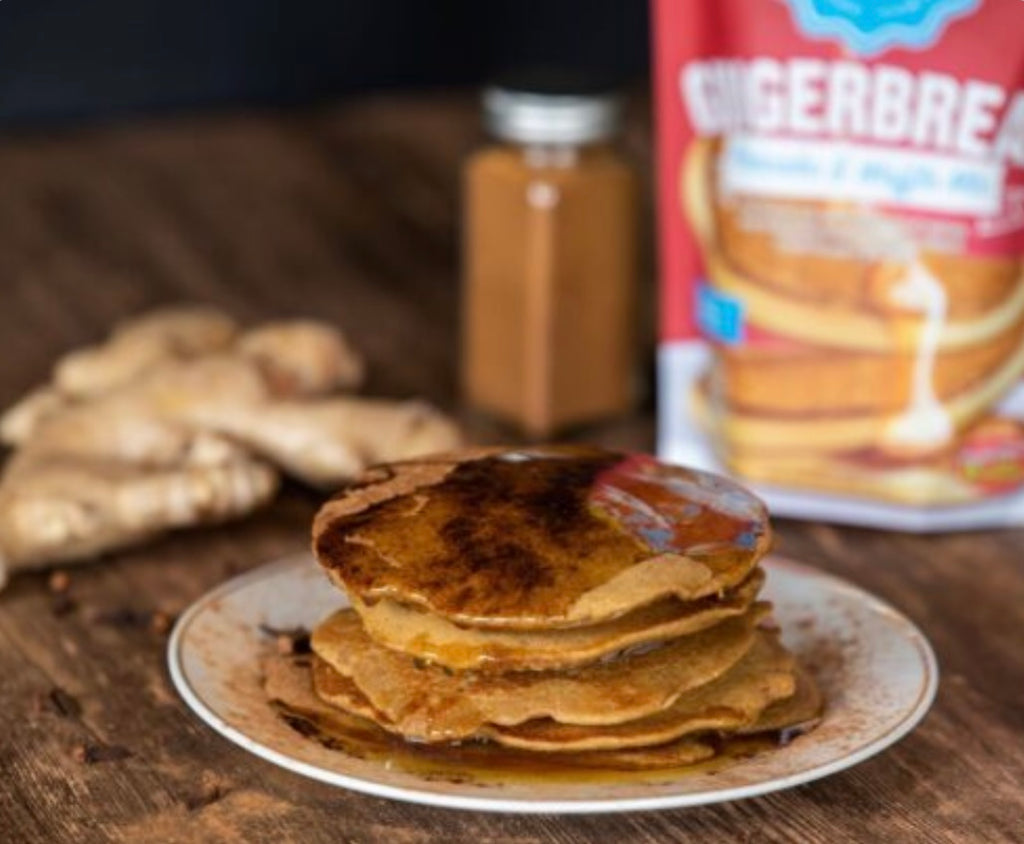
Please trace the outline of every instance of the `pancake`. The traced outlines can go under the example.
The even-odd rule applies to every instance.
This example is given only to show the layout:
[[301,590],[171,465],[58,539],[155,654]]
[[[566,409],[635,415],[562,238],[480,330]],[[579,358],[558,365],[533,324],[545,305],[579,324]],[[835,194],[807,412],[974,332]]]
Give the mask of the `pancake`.
[[471,450],[378,466],[323,507],[314,524],[314,552],[333,583],[348,592],[351,605],[322,621],[310,635],[311,656],[273,657],[265,668],[265,691],[289,725],[325,746],[430,775],[456,775],[657,770],[765,750],[777,736],[736,737],[772,723],[774,731],[809,721],[821,706],[814,687],[802,682],[776,631],[760,626],[771,605],[756,600],[765,576],[756,566],[771,538],[762,503],[737,485],[716,476],[590,447],[551,447]]
[[[914,352],[919,343],[916,333],[893,329],[904,312],[893,304],[893,287],[907,269],[907,260],[848,258],[779,249],[765,233],[740,230],[735,214],[747,199],[737,194],[720,202],[715,174],[719,145],[709,140],[693,144],[680,174],[681,201],[702,245],[709,277],[717,290],[742,300],[746,320],[760,328],[814,346],[883,353]],[[920,250],[918,257],[922,266],[945,290],[944,318],[935,340],[940,351],[982,345],[1006,332],[1024,317],[1024,274],[1019,257],[984,257]],[[775,219],[804,207],[810,218],[820,223],[825,212],[843,218],[833,226],[832,238],[841,243],[855,237],[857,228],[868,228],[857,248],[877,249],[884,240],[898,241],[901,251],[914,245],[907,235],[876,215],[864,214],[851,205],[756,199]]]
[[744,581],[771,542],[764,504],[737,484],[711,474],[666,465],[646,456],[619,454],[589,447],[551,447],[481,452],[396,463],[365,478],[324,505],[314,521],[314,553],[333,581],[364,605],[383,599],[417,607],[452,622],[471,627],[522,630],[580,626],[613,619],[669,596],[689,601],[720,593]]
[[[485,727],[482,734],[497,745],[527,752],[519,761],[537,753],[568,766],[595,768],[649,769],[691,764],[711,757],[723,731],[744,735],[811,729],[820,717],[823,704],[819,690],[806,672],[793,668],[792,660],[770,634],[761,634],[758,642],[736,667],[722,678],[681,697],[671,708],[653,717],[617,727],[583,727],[540,721],[509,728]],[[291,722],[298,716],[323,739],[333,739],[343,748],[357,742],[383,745],[397,740],[376,722],[380,717],[352,683],[315,656],[312,676],[306,658],[274,655],[263,661],[264,689],[269,700],[283,707]],[[487,758],[485,746],[472,742],[459,744],[458,762],[472,761],[475,755]],[[505,763],[518,761],[515,755]]]
[[[894,314],[881,314],[870,311],[829,310],[812,301],[792,300],[755,284],[732,269],[720,256],[712,252],[707,255],[710,276],[716,288],[742,300],[747,308],[751,322],[768,331],[813,345],[885,353],[914,351],[919,344],[914,332],[894,331]],[[1001,305],[972,318],[963,320],[945,319],[938,333],[936,344],[940,351],[962,348],[986,342],[1002,334],[1019,321],[1024,313],[1024,283],[1019,283]]]
[[[782,298],[827,307],[840,306],[848,310],[883,315],[893,310],[884,294],[886,281],[901,264],[883,255],[865,257],[856,253],[883,247],[886,240],[902,246],[909,236],[875,213],[862,211],[855,206],[835,205],[827,208],[817,203],[735,195],[715,208],[715,230],[723,259],[741,275]],[[1014,295],[1020,284],[1021,264],[1017,257],[956,255],[925,250],[920,255],[929,272],[945,287],[950,304],[948,315],[953,320],[967,322],[994,311]],[[828,241],[828,251],[814,249],[822,240],[803,251],[779,249],[771,232],[743,225],[743,217],[774,215],[774,222],[808,220]]]
[[[719,731],[753,730],[764,712],[777,703],[793,697],[797,687],[793,658],[779,645],[775,634],[760,631],[750,651],[724,675],[682,695],[669,707],[653,715],[610,726],[567,724],[548,719],[540,719],[513,726],[482,725],[470,738],[488,738],[499,745],[537,752],[555,753],[647,747],[671,742],[692,734]],[[401,734],[396,724],[375,708],[352,681],[337,672],[321,659],[313,663],[313,689],[321,700],[352,715],[373,721],[386,731]],[[807,721],[818,711],[810,709],[816,689],[806,678],[804,694],[796,704],[774,709],[770,722],[778,729]]]
[[[918,356],[905,352],[886,354],[867,352],[861,353],[794,344],[756,344],[722,348],[718,355],[716,377],[721,379],[723,401],[748,413],[787,416],[824,414],[897,413],[908,407],[913,399],[913,375]],[[992,374],[1024,344],[1024,320],[1019,320],[985,343],[939,353],[935,358],[931,384],[938,401],[948,401],[969,390]]]
[[311,669],[312,685],[313,691],[319,700],[347,713],[371,721],[386,732],[402,735],[393,721],[373,705],[351,678],[338,672],[322,658],[314,654]]
[[[702,421],[705,429],[714,430],[716,437],[732,452],[758,452],[764,455],[801,454],[826,452],[839,453],[868,449],[878,449],[885,445],[894,421],[899,418],[899,413],[876,413],[850,414],[821,412],[796,416],[748,413],[738,408],[726,408],[712,413],[709,407],[708,382],[702,378],[691,393],[691,404],[695,418]],[[975,382],[972,386],[943,403],[941,407],[953,427],[950,437],[974,423],[1017,383],[1024,372],[1024,337],[1020,337],[1014,354],[1001,363],[998,369]],[[899,454],[900,445],[894,443],[891,448],[893,454]]]
[[824,700],[820,689],[807,671],[796,664],[794,673],[795,691],[791,696],[771,704],[751,725],[737,729],[738,734],[752,734],[781,731],[804,732],[814,728],[820,721],[824,710]]
[[[672,705],[650,716],[610,726],[591,726],[559,723],[553,720],[532,721],[516,726],[485,729],[485,734],[499,744],[538,751],[595,750],[652,746],[706,731],[734,731],[752,728],[762,714],[769,706],[793,696],[796,689],[793,658],[780,646],[774,634],[759,632],[753,646],[741,660],[719,678],[681,695]],[[796,721],[786,721],[786,713],[781,713],[781,721],[788,726]]]
[[779,455],[762,455],[735,451],[726,458],[729,469],[751,481],[769,483],[777,486],[810,489],[907,505],[930,506],[968,503],[992,495],[984,486],[971,484],[957,468],[949,454],[939,455],[934,459],[906,464],[886,464],[853,456],[809,454]]
[[[279,710],[286,721],[301,733],[315,738],[322,745],[351,753],[366,755],[366,749],[375,750],[390,761],[405,751],[415,768],[432,763],[438,766],[438,773],[443,774],[446,765],[450,772],[464,778],[469,770],[496,770],[500,773],[537,770],[539,754],[502,747],[497,755],[491,742],[466,742],[455,748],[418,745],[405,742],[384,730],[373,721],[324,702],[313,692],[309,665],[292,657],[275,655],[264,660],[264,690],[267,697]],[[547,753],[542,755],[544,772],[601,770],[642,771],[682,767],[706,760],[715,755],[714,743],[694,737],[687,737],[653,747],[617,750]]]
[[491,673],[455,672],[423,663],[375,643],[362,628],[358,615],[352,610],[340,610],[314,630],[311,640],[312,650],[334,670],[351,679],[375,711],[404,736],[419,741],[450,741],[476,735],[484,724],[508,726],[543,717],[564,723],[594,725],[617,724],[652,714],[672,705],[679,696],[724,674],[750,650],[755,640],[755,625],[768,609],[761,603],[747,613],[690,636],[681,637],[655,649],[567,671]]
[[620,618],[590,626],[527,631],[509,631],[462,627],[440,617],[386,599],[367,606],[357,600],[352,604],[359,614],[367,634],[381,645],[453,670],[503,671],[516,670],[548,670],[576,666],[608,657],[626,649],[694,633],[747,611],[763,585],[765,575],[756,569],[743,583],[721,595],[685,602],[673,597],[630,612]]
[[314,690],[313,681],[317,658],[309,655],[300,657],[275,653],[264,658],[261,663],[263,690],[269,701],[287,706],[312,718],[329,720],[338,733],[343,730],[348,737],[379,739],[383,731],[368,714],[360,714],[360,708],[356,705],[341,707],[328,705]]

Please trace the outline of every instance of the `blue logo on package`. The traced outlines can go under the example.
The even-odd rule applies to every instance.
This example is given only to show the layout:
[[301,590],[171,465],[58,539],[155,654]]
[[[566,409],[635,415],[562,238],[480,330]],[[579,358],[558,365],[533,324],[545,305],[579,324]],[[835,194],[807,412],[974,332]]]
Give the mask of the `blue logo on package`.
[[837,40],[855,53],[866,56],[877,54],[894,47],[921,50],[935,43],[951,20],[974,11],[981,5],[981,0],[788,0],[800,29],[811,37]]
[[716,290],[705,283],[697,286],[697,323],[702,332],[707,338],[730,345],[736,345],[744,340],[744,309],[742,301],[726,293]]

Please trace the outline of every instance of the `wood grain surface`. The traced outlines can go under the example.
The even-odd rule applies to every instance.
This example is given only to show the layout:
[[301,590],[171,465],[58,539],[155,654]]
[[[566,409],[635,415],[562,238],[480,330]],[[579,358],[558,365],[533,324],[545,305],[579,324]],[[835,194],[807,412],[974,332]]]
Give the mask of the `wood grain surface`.
[[[903,609],[934,641],[943,673],[936,707],[920,728],[893,749],[845,773],[785,793],[697,810],[582,817],[511,816],[451,812],[371,798],[329,787],[277,769],[221,739],[189,713],[171,690],[164,666],[165,620],[228,576],[305,545],[318,495],[292,486],[273,506],[239,524],[182,533],[72,572],[66,597],[54,596],[44,574],[16,578],[0,596],[0,841],[5,842],[551,842],[774,841],[799,842],[1024,841],[1024,530],[922,537],[781,521],[778,550],[853,580]],[[395,396],[422,395],[455,411],[458,163],[477,140],[475,107],[466,98],[377,99],[315,113],[194,118],[0,140],[0,402],[7,403],[44,378],[58,353],[99,337],[119,317],[158,303],[197,299],[223,306],[242,319],[314,314],[340,324],[370,359],[370,392]],[[616,446],[651,448],[653,423],[646,414],[579,434]],[[638,121],[631,143],[644,151],[647,135]]]

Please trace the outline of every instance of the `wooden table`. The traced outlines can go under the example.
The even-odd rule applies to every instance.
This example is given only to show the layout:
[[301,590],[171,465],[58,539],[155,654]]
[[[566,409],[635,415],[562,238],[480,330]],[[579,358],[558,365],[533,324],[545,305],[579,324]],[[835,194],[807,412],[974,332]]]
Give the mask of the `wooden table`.
[[[292,487],[271,507],[239,524],[183,533],[71,573],[70,603],[54,599],[44,575],[20,577],[0,595],[0,841],[402,842],[657,841],[1024,841],[1024,530],[925,538],[786,521],[779,525],[780,550],[858,582],[904,610],[933,639],[944,672],[936,706],[922,726],[894,749],[846,773],[783,794],[696,810],[586,817],[525,817],[459,813],[370,798],[302,779],[246,754],[202,725],[173,694],[164,667],[165,633],[151,628],[152,612],[172,615],[226,577],[303,546],[318,496]],[[0,142],[0,400],[5,404],[45,377],[57,353],[100,337],[116,318],[159,302],[201,300],[224,306],[243,319],[314,314],[341,324],[372,361],[370,391],[393,396],[420,395],[455,408],[457,164],[476,141],[474,106],[465,98],[381,99],[315,113],[178,120],[49,136],[15,135]],[[646,415],[588,433],[604,443],[650,448],[653,425]],[[122,747],[126,757],[82,762],[82,746]],[[638,126],[632,143],[643,150],[645,132]]]

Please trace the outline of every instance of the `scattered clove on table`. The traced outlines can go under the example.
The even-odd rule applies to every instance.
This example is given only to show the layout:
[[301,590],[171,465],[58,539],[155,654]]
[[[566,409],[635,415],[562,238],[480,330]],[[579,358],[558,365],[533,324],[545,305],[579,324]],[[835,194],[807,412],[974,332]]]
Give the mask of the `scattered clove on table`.
[[68,718],[77,718],[81,716],[82,710],[80,702],[72,695],[60,687],[53,687],[46,697],[50,708],[60,716]]
[[310,643],[310,632],[306,629],[301,627],[287,628],[276,628],[262,623],[259,628],[262,633],[273,638],[278,653],[282,655],[294,655],[307,654],[311,652]]
[[71,748],[71,756],[77,762],[88,765],[100,763],[120,761],[129,758],[133,755],[131,751],[123,746],[92,743],[80,743]]

